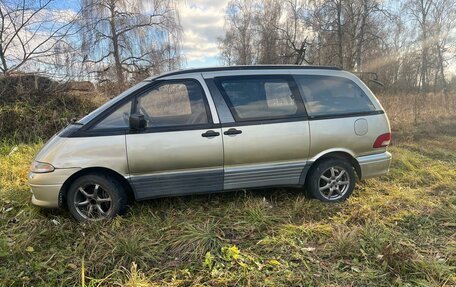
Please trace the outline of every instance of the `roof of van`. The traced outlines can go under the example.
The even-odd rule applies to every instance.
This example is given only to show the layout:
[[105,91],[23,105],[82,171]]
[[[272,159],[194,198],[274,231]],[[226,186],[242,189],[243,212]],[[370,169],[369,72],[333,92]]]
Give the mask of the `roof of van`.
[[333,66],[304,65],[235,65],[237,66],[214,67],[185,69],[173,71],[156,76],[153,76],[145,80],[155,80],[164,77],[183,74],[192,73],[212,72],[217,71],[223,71],[244,70],[269,70],[273,69],[277,70],[282,69],[295,69],[299,70],[302,69],[306,70],[311,69],[337,70],[341,70],[340,68]]

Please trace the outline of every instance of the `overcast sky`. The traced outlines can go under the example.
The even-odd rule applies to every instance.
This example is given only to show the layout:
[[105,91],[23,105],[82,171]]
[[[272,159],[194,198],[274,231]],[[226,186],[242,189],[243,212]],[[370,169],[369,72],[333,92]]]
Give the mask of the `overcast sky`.
[[225,9],[229,0],[185,0],[180,3],[179,12],[183,29],[183,53],[187,63],[183,63],[185,67],[213,66],[219,64],[217,40],[217,37],[221,37],[225,34],[223,30],[224,22]]

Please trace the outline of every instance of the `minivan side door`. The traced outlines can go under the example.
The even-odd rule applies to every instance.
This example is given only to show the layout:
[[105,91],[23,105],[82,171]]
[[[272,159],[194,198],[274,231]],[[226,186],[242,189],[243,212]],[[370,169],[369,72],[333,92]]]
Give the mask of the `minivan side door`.
[[[228,107],[234,122],[222,122],[222,127],[224,146],[224,189],[230,189],[267,186],[294,185],[303,184],[303,172],[306,166],[310,142],[308,121],[303,102],[296,84],[291,76],[285,75],[246,75],[242,76],[231,76],[215,77],[213,81]],[[218,105],[218,112],[223,111],[220,106],[220,101],[215,100]],[[213,93],[213,97],[218,95]]]
[[162,80],[155,84],[148,90],[134,99],[133,113],[143,114],[148,126],[143,130],[135,133],[131,131],[127,134],[126,139],[127,152],[130,180],[134,188],[136,199],[144,199],[172,195],[176,195],[223,190],[223,149],[220,125],[214,122],[207,98],[201,83],[197,79],[191,78],[186,79]]

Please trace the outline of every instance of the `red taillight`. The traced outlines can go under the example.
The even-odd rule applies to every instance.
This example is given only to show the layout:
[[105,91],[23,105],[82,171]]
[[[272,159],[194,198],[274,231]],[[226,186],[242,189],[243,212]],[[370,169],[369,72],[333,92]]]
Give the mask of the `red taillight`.
[[373,145],[373,148],[377,148],[386,147],[390,144],[391,140],[391,133],[387,133],[380,135],[376,140]]

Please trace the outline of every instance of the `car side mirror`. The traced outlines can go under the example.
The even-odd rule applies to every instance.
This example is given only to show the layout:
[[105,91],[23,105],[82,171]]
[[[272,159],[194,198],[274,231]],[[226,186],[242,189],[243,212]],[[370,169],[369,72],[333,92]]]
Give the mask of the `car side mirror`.
[[144,129],[146,127],[147,123],[144,117],[144,115],[140,114],[132,114],[129,119],[129,126],[131,130],[136,130],[136,131]]

